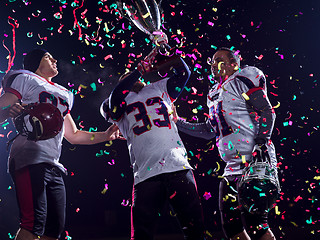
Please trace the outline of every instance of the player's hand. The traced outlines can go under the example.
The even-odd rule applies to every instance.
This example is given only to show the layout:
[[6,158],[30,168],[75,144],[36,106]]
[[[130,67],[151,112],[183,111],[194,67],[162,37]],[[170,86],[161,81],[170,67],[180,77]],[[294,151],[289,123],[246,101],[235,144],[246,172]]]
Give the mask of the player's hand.
[[172,115],[174,123],[177,123],[178,119],[178,116],[175,105],[173,103],[172,105]]
[[158,49],[157,47],[153,49],[152,50],[139,64],[138,63],[137,69],[142,75],[146,73],[151,71],[152,67],[152,63],[153,64],[158,53]]
[[20,103],[17,103],[13,104],[13,105],[9,107],[9,113],[8,111],[9,117],[10,117],[14,118],[21,114],[24,110],[24,108]]
[[154,44],[158,46],[164,45],[168,44],[168,38],[166,34],[160,30],[159,31],[155,31],[152,33],[152,37],[151,38]]
[[122,135],[117,125],[116,124],[112,124],[106,131],[107,137],[107,141],[110,141],[118,139],[121,140],[126,140]]
[[269,157],[267,146],[264,144],[256,144],[253,149],[252,156],[253,154],[253,159],[260,162],[264,162],[269,161],[270,163],[270,155]]

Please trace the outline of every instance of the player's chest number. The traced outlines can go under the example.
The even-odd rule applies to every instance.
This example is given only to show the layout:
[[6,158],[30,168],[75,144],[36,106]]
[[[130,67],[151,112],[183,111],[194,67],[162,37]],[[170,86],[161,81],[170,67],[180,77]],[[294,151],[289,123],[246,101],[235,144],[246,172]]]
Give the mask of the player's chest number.
[[[133,132],[137,135],[139,135],[150,130],[151,130],[152,126],[153,125],[157,127],[167,127],[171,128],[169,116],[167,107],[165,105],[160,97],[155,97],[147,99],[145,103],[140,102],[136,102],[132,103],[127,106],[126,111],[127,115],[138,109],[138,113],[134,115],[135,119],[137,122],[142,121],[143,125],[141,126],[136,126],[133,128]],[[162,121],[160,118],[150,119],[150,116],[149,116],[146,108],[145,105],[149,107],[154,105],[157,104],[161,107],[155,108],[154,109],[156,114],[160,116],[162,116]]]
[[[214,127],[216,131],[216,135],[217,137],[221,135],[224,137],[232,133],[233,132],[231,127],[228,124],[224,116],[224,112],[222,108],[222,101],[219,101],[217,105],[216,110],[212,109],[212,116],[211,123]],[[219,127],[218,120],[220,123],[221,127]]]
[[39,102],[49,102],[56,107],[58,107],[58,103],[59,104],[65,107],[67,109],[61,114],[64,116],[68,113],[69,109],[69,105],[67,101],[66,101],[60,97],[55,97],[54,95],[44,91],[45,92],[41,92],[39,96]]

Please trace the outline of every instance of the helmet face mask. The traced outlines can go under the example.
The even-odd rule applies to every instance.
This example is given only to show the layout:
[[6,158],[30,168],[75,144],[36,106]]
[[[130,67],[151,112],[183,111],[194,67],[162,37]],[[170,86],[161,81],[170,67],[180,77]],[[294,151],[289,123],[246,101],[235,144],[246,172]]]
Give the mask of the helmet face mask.
[[245,168],[244,173],[239,183],[239,187],[238,191],[240,204],[249,212],[253,214],[264,214],[269,212],[273,208],[275,203],[279,196],[280,192],[280,185],[278,180],[277,173],[270,165],[268,161],[261,162],[255,161],[250,163],[248,167]]
[[35,141],[42,140],[46,140],[54,137],[61,131],[63,123],[63,118],[58,108],[53,105],[49,103],[34,103],[26,106],[24,112],[20,115],[14,119],[14,123],[17,130],[21,135],[26,136],[28,140]]

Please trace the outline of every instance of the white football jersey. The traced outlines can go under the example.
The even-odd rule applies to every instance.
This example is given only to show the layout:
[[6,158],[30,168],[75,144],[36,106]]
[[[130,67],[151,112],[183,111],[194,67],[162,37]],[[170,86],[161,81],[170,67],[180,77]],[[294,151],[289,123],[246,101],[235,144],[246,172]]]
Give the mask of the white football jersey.
[[177,128],[170,115],[172,101],[167,92],[167,78],[156,82],[152,83],[142,88],[139,93],[131,92],[125,97],[126,107],[126,111],[120,120],[116,123],[124,137],[126,138],[130,156],[130,160],[133,167],[134,177],[134,185],[151,177],[164,173],[173,172],[186,169],[192,169],[187,160],[187,153],[183,143],[179,136]]
[[[208,94],[207,104],[209,109],[210,121],[216,134],[218,149],[221,157],[226,163],[224,175],[241,174],[244,161],[249,161],[252,157],[252,151],[255,144],[255,140],[259,126],[259,118],[253,110],[248,109],[243,93],[249,94],[249,86],[261,88],[265,93],[265,96],[267,96],[265,77],[262,71],[255,67],[248,66],[230,76],[224,83],[214,85]],[[270,140],[267,146],[273,167],[275,167],[277,163],[274,145]]]
[[[26,104],[38,102],[45,102],[50,103],[57,107],[63,116],[70,112],[70,110],[73,104],[73,94],[64,87],[52,82],[50,82],[34,73],[26,70],[19,70],[15,71],[11,71],[3,78],[3,85],[5,92],[9,92],[15,94],[20,99],[22,104]],[[46,162],[58,166],[63,172],[67,171],[59,161],[64,133],[64,125],[61,132],[53,138],[46,140],[40,140],[36,142],[28,140],[26,136],[18,136],[14,141],[12,145],[9,157],[9,168],[14,167],[16,170],[28,165]],[[26,125],[31,131],[31,125],[29,122],[29,114],[25,118]],[[9,77],[16,74],[20,74],[13,79]]]

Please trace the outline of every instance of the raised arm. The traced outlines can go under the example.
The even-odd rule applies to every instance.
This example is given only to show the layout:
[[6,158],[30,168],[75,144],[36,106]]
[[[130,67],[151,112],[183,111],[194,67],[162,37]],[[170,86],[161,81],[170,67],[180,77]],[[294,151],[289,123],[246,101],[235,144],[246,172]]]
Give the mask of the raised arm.
[[170,98],[174,100],[177,99],[183,90],[191,74],[191,73],[188,67],[182,58],[176,58],[178,59],[173,60],[173,64],[172,66],[174,75],[167,81],[167,88]]
[[125,76],[112,92],[109,98],[110,98],[109,103],[109,114],[111,118],[111,119],[116,121],[120,119],[124,113],[126,108],[126,104],[124,100],[127,95],[132,88],[134,84],[134,83],[138,81],[141,75],[141,73],[137,70],[135,70],[127,76]]

